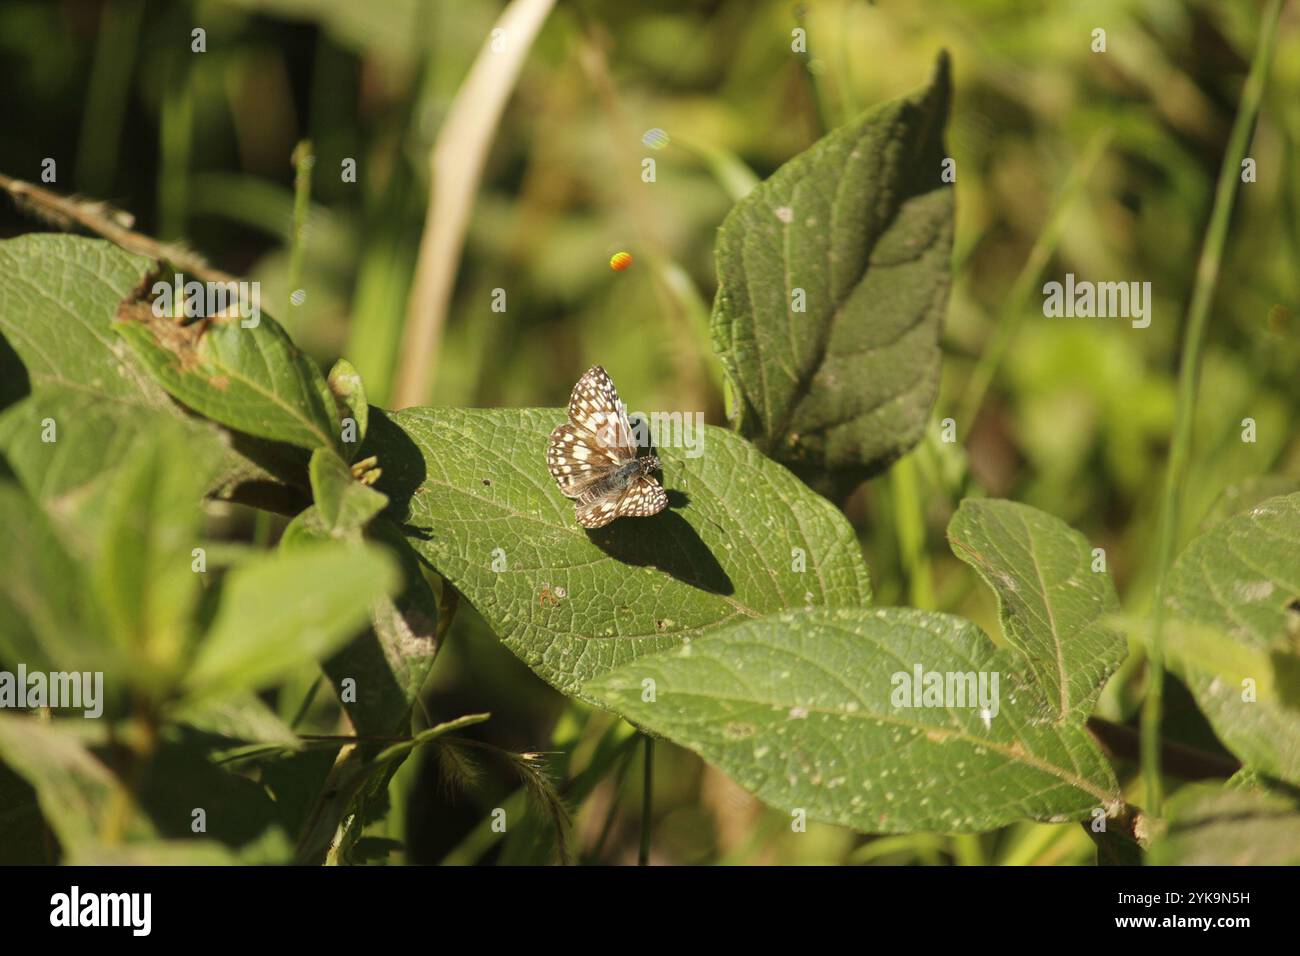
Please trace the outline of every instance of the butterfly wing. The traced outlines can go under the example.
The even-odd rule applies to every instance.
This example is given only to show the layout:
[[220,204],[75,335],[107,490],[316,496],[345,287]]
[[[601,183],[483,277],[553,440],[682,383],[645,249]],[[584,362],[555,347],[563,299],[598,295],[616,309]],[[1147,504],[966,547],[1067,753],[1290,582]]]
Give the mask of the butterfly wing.
[[592,529],[604,527],[616,519],[619,515],[620,496],[612,494],[595,498],[590,501],[575,503],[576,516],[579,523],[585,528]]
[[617,511],[618,516],[638,517],[654,515],[665,509],[668,503],[667,494],[654,478],[647,475],[640,475],[630,485],[618,502]]
[[596,438],[609,452],[617,464],[636,457],[636,446],[632,439],[632,431],[614,384],[603,368],[597,365],[588,370],[577,382],[572,392],[568,410],[570,421]]
[[620,461],[614,457],[610,449],[600,443],[598,437],[571,422],[567,422],[557,427],[550,435],[547,451],[547,464],[550,472],[557,482],[563,494],[571,498],[578,498],[590,487],[619,465]]

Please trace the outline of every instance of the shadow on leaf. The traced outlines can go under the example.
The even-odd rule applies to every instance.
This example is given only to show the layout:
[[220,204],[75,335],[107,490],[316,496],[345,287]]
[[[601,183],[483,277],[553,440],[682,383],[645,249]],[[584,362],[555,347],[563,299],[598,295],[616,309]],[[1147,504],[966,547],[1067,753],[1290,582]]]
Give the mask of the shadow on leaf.
[[[640,567],[653,567],[692,587],[722,595],[732,595],[735,589],[730,578],[699,535],[683,517],[669,509],[647,518],[622,518],[604,528],[586,531],[590,540],[615,560]],[[670,504],[675,507],[689,500],[680,492],[669,492]]]

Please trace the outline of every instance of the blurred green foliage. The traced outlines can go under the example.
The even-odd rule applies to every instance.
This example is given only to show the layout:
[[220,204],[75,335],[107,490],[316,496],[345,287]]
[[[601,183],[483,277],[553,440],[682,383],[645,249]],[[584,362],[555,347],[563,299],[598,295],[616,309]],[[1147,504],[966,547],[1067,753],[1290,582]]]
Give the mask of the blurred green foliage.
[[[1151,591],[1157,503],[1172,419],[1177,348],[1216,175],[1255,38],[1260,4],[1183,0],[1114,0],[1085,4],[1015,0],[726,0],[632,3],[560,2],[536,41],[494,141],[466,241],[433,385],[432,404],[504,406],[561,405],[582,369],[603,363],[633,408],[700,410],[722,425],[725,405],[703,318],[715,288],[714,231],[752,172],[761,177],[866,106],[918,87],[941,47],[952,53],[955,93],[947,148],[957,162],[955,267],[937,419],[954,414],[1004,304],[1070,173],[1098,133],[1112,138],[1078,197],[1064,207],[1060,238],[1035,286],[1068,273],[1099,280],[1152,282],[1153,324],[1143,331],[1117,320],[1044,319],[1032,294],[976,422],[958,422],[961,449],[929,442],[914,452],[924,526],[920,545],[937,609],[966,614],[996,635],[994,603],[946,548],[942,531],[963,493],[1007,496],[1048,510],[1106,549],[1124,606],[1140,611]],[[503,5],[489,0],[192,0],[10,0],[0,8],[0,53],[7,81],[0,172],[38,183],[43,158],[57,160],[56,189],[106,200],[136,215],[138,230],[188,243],[223,270],[253,278],[295,341],[326,367],[343,355],[360,371],[372,404],[388,403],[427,198],[428,153],[453,97]],[[1283,29],[1252,150],[1259,179],[1241,189],[1211,319],[1181,542],[1262,474],[1299,481],[1300,310],[1300,33],[1293,10]],[[796,839],[785,821],[687,752],[661,744],[655,782],[655,861],[693,863],[1087,862],[1092,848],[1080,829],[1021,825],[981,837],[865,837],[818,824]],[[612,720],[553,693],[496,641],[473,609],[462,605],[426,698],[433,720],[490,709],[494,719],[467,732],[512,750],[568,750],[571,778],[597,757]],[[394,782],[387,836],[408,841],[407,861],[527,859],[527,827],[495,848],[474,829],[516,784],[495,768],[447,810],[437,759],[408,762]],[[636,856],[640,764],[619,753],[577,814],[578,857],[624,862]],[[895,517],[898,490],[881,476],[847,501],[882,605],[910,599]],[[303,305],[288,307],[295,143],[311,139],[316,157],[302,263]],[[1141,689],[1141,670],[1124,667],[1101,700],[1102,715],[1127,722]],[[251,536],[252,517],[237,509],[212,519],[216,536]],[[299,715],[301,730],[332,715],[323,693]],[[20,234],[35,224],[6,207],[0,235]],[[653,152],[641,143],[647,129],[667,130],[670,145]],[[635,257],[628,272],[612,272],[606,263],[620,249]],[[192,28],[206,29],[206,53],[190,53]],[[791,52],[793,30],[806,29],[807,55]],[[492,289],[508,290],[507,311],[491,310]],[[641,182],[644,157],[657,160],[656,182]],[[1092,52],[1091,32],[1106,29],[1107,52]],[[1257,421],[1257,442],[1240,440],[1246,417]],[[357,182],[340,177],[345,159],[356,159]]]

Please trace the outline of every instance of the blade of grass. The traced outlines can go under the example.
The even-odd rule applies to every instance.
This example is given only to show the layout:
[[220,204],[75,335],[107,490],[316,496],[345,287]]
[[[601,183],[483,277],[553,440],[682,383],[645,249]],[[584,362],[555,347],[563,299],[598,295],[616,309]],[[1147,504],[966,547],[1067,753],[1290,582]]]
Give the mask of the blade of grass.
[[554,0],[512,0],[497,22],[456,95],[431,151],[429,200],[414,283],[411,290],[393,398],[395,409],[428,402],[455,278],[472,209],[491,141],[529,49],[553,6]]
[[1242,162],[1250,144],[1274,50],[1277,28],[1284,0],[1272,0],[1262,18],[1258,43],[1223,158],[1210,219],[1200,254],[1187,315],[1179,373],[1174,431],[1160,510],[1153,624],[1148,652],[1149,674],[1141,716],[1141,765],[1146,787],[1146,812],[1159,817],[1163,798],[1160,764],[1160,728],[1164,674],[1163,631],[1168,572],[1174,558],[1182,497],[1190,458],[1195,408],[1200,375],[1201,353],[1224,250]]
[[295,168],[295,183],[288,286],[291,297],[286,312],[295,305],[291,295],[300,288],[303,260],[305,252],[305,228],[310,207],[311,187],[311,171],[316,161],[311,140],[301,140],[293,151],[292,161]]
[[905,456],[895,463],[890,472],[890,484],[900,561],[907,585],[910,606],[922,609],[935,608],[931,568],[926,549],[926,537],[925,520],[916,461],[913,453]]
[[103,5],[89,81],[86,93],[75,169],[78,190],[91,195],[103,195],[110,189],[116,169],[126,103],[130,92],[130,81],[144,5],[142,0],[121,0]]
[[191,162],[193,137],[193,98],[191,93],[189,72],[174,55],[170,67],[171,79],[163,93],[160,120],[160,166],[158,184],[157,234],[164,239],[178,239],[185,234],[187,214],[188,179]]

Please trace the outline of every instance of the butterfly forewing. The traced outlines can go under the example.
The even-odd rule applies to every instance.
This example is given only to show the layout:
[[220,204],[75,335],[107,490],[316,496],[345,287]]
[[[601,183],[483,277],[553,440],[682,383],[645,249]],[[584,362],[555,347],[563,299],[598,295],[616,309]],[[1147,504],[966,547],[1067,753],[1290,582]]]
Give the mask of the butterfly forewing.
[[594,436],[601,446],[607,449],[616,463],[636,457],[636,448],[632,440],[631,428],[613,382],[601,366],[593,366],[577,382],[572,392],[568,410],[571,423]]
[[551,433],[547,451],[548,469],[559,485],[562,493],[569,497],[578,497],[591,485],[598,481],[621,463],[609,449],[601,444],[598,437],[570,422],[559,426]]

